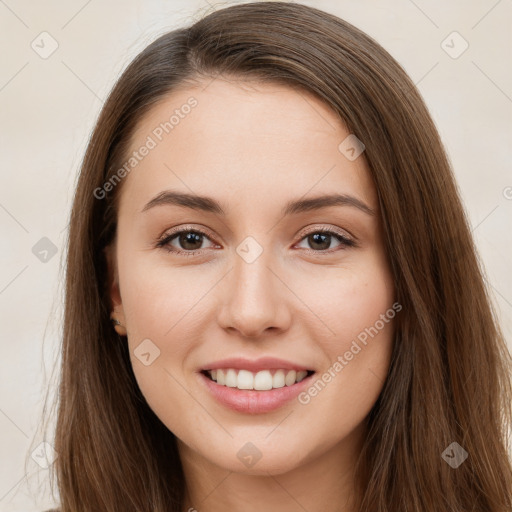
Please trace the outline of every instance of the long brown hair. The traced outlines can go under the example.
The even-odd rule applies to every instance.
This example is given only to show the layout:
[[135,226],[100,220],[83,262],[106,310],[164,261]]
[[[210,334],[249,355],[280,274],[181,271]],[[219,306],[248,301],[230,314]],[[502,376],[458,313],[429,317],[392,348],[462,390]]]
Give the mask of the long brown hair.
[[[104,249],[112,240],[116,230],[117,201],[123,182],[99,200],[93,192],[113,177],[123,163],[134,126],[152,106],[176,88],[221,75],[285,84],[314,94],[326,103],[366,146],[364,154],[377,190],[387,251],[390,258],[398,302],[404,307],[397,320],[391,364],[382,392],[367,418],[367,437],[356,472],[361,512],[469,512],[510,512],[512,508],[512,470],[508,446],[512,418],[511,357],[501,334],[449,163],[438,134],[419,92],[398,63],[375,41],[350,24],[330,14],[297,3],[259,2],[236,5],[210,13],[189,27],[172,31],[158,38],[135,58],[118,80],[102,110],[88,146],[79,177],[70,222],[67,258],[64,323],[58,413],[54,446],[59,456],[52,467],[57,479],[62,512],[93,511],[179,511],[183,503],[185,483],[174,436],[149,408],[134,379],[126,342],[115,333],[111,324]],[[454,441],[468,453],[467,459],[455,469],[441,456]]]

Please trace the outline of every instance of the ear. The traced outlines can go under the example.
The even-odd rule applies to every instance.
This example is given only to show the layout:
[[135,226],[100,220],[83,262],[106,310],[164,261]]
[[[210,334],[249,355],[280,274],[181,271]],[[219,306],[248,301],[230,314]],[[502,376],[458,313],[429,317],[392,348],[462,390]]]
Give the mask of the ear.
[[111,306],[112,307],[111,316],[120,322],[123,327],[126,325],[123,307],[120,292],[116,252],[116,240],[104,249],[104,254],[106,259],[107,267],[108,290]]

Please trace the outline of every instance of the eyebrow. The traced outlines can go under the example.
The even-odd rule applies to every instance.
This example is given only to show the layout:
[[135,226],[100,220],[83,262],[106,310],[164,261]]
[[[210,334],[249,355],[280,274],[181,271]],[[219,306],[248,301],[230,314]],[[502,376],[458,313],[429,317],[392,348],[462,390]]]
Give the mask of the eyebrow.
[[[375,215],[375,211],[362,201],[354,196],[343,194],[328,194],[306,199],[301,199],[289,201],[282,210],[282,215],[286,216],[320,209],[333,206],[347,206],[354,207],[369,215]],[[164,205],[174,205],[224,216],[226,215],[220,204],[214,199],[210,197],[167,190],[160,193],[148,202],[140,212],[144,212],[154,207]]]

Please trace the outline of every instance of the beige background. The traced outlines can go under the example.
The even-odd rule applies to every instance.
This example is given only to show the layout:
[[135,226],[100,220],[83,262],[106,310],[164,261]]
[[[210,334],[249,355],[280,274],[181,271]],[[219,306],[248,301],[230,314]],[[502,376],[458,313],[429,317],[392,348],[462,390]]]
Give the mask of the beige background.
[[[0,511],[38,511],[52,505],[44,496],[29,498],[29,493],[47,489],[48,471],[31,459],[25,467],[25,456],[43,441],[38,428],[44,392],[48,387],[57,351],[61,314],[62,250],[73,188],[81,159],[97,114],[114,81],[132,57],[161,33],[190,22],[211,6],[205,0],[183,1],[114,1],[84,0],[39,2],[0,0],[2,60],[0,71],[1,152],[0,225],[2,230],[0,277],[1,344],[0,439]],[[450,156],[507,340],[512,347],[512,276],[510,270],[512,247],[512,174],[510,168],[512,145],[512,69],[510,65],[512,2],[505,0],[437,0],[327,1],[305,2],[340,16],[374,37],[403,65],[424,95]],[[45,236],[56,248],[56,254],[49,253],[44,263],[31,250]],[[53,54],[43,59],[39,53],[51,50],[52,38],[59,46]],[[453,59],[465,46],[464,40],[470,45],[461,55]]]

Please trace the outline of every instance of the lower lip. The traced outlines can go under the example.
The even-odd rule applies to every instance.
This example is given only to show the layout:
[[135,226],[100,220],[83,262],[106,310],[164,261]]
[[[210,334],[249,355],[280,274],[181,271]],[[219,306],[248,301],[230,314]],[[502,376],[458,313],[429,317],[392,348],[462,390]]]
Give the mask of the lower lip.
[[214,381],[202,373],[199,373],[200,378],[205,384],[213,396],[222,404],[238,412],[249,414],[256,414],[268,412],[278,409],[294,398],[309,385],[310,380],[314,373],[306,377],[301,381],[290,386],[261,391],[255,390],[243,390],[218,384]]

